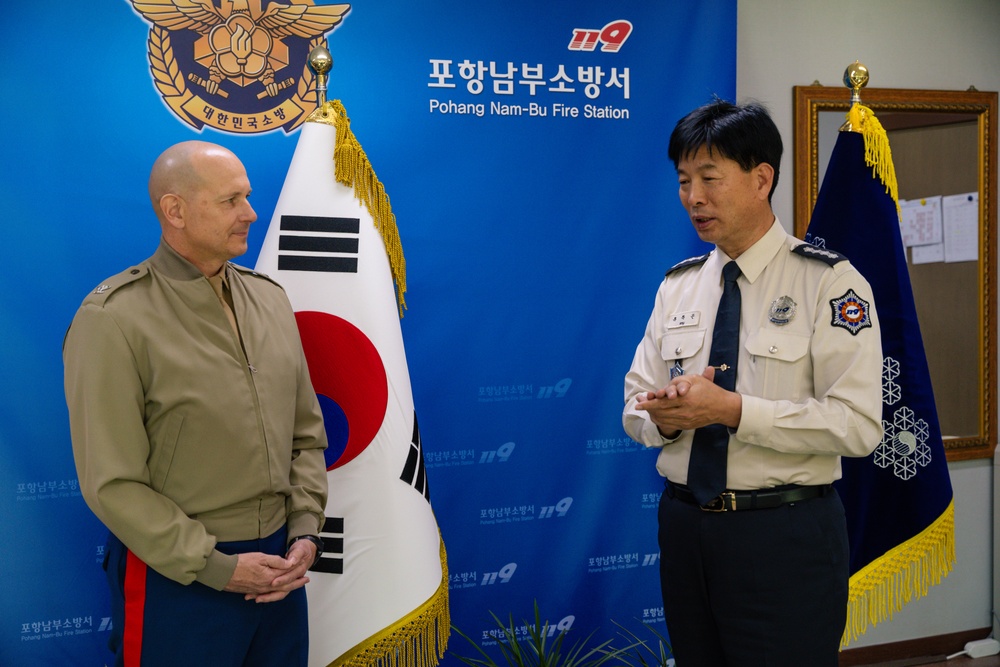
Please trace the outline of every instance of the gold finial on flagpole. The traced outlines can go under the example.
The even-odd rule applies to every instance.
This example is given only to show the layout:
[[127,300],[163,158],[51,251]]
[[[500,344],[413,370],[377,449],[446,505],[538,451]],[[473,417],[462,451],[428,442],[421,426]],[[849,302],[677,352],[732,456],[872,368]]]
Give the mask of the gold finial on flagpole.
[[852,89],[852,94],[851,103],[860,103],[860,89],[868,85],[869,77],[868,69],[857,60],[852,64],[847,67],[844,74],[844,85]]
[[332,67],[333,61],[329,51],[324,45],[319,45],[311,50],[308,57],[308,62],[310,66],[315,72],[317,76],[317,108],[322,109],[326,103],[326,97],[328,77],[328,73]]
[[[847,67],[844,72],[843,81],[846,87],[850,88],[852,92],[850,103],[852,113],[861,106],[860,89],[866,86],[869,80],[869,73],[867,68],[857,60]],[[839,131],[860,131],[860,126],[855,126],[850,117],[841,127]],[[863,112],[860,113],[859,120],[863,120]]]
[[899,211],[898,188],[887,133],[871,109],[862,103],[860,97],[860,89],[866,86],[869,80],[869,70],[857,60],[846,68],[843,79],[845,85],[852,90],[851,100],[846,122],[840,128],[840,132],[853,132],[861,134],[864,139],[866,164],[873,169],[896,204],[897,212]]

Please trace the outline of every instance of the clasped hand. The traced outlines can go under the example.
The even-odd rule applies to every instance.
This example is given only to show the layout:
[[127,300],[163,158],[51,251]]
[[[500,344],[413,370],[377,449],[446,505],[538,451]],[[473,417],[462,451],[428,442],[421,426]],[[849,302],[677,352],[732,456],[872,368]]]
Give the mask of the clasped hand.
[[288,593],[305,585],[310,580],[305,575],[316,556],[316,546],[308,540],[298,540],[292,544],[285,557],[255,552],[239,554],[236,569],[225,590],[245,594],[245,599],[260,603],[273,602],[283,599]]
[[734,428],[739,426],[742,403],[740,394],[723,389],[714,383],[716,368],[709,367],[700,375],[682,375],[675,378],[665,387],[639,396],[635,408],[648,413],[651,420],[665,437],[674,438],[683,430],[695,429],[709,424],[718,423]]

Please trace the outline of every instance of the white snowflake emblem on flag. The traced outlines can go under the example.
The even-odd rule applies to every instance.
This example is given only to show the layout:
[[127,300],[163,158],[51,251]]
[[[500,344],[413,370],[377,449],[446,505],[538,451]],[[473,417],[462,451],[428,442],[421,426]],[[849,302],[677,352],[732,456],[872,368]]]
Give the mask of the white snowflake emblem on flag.
[[826,248],[826,242],[825,238],[821,237],[815,236],[811,233],[807,233],[804,240],[814,246],[820,248]]
[[[927,443],[929,436],[929,427],[926,421],[918,417],[912,409],[905,405],[896,408],[891,421],[883,419],[884,436],[873,454],[874,463],[882,468],[892,468],[894,474],[904,481],[912,478],[917,474],[919,467],[925,467],[931,462],[931,451]],[[900,366],[899,361],[886,356],[883,362],[882,387],[883,402],[886,407],[896,405],[901,399],[901,387],[895,380],[900,376]]]
[[893,405],[901,400],[901,387],[895,381],[900,372],[899,361],[886,356],[883,361],[882,389],[883,403],[889,405]]

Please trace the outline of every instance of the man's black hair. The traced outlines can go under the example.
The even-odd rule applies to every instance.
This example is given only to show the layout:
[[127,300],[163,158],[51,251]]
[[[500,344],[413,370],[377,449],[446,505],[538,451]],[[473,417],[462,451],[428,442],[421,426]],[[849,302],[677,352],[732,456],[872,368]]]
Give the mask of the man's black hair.
[[765,108],[757,103],[738,105],[717,98],[712,102],[693,110],[677,123],[670,137],[668,155],[677,168],[680,161],[693,155],[703,146],[711,153],[717,153],[723,157],[735,161],[745,172],[763,163],[769,164],[775,170],[769,200],[777,185],[782,151],[782,142],[779,131]]

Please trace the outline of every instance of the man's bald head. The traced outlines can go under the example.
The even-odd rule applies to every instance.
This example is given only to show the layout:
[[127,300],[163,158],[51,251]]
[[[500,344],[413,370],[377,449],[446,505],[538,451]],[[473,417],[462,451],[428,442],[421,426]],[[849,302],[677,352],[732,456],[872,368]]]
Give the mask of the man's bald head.
[[176,144],[163,151],[154,163],[149,178],[149,195],[154,210],[162,225],[164,221],[161,200],[168,193],[188,199],[203,185],[206,173],[214,159],[238,159],[231,151],[219,145],[203,141],[191,140]]
[[208,276],[214,276],[225,262],[246,252],[248,229],[257,216],[248,200],[251,188],[244,166],[230,150],[214,144],[200,141],[187,141],[172,146],[163,152],[155,162],[150,175],[149,192],[153,207],[161,226],[163,241]]

